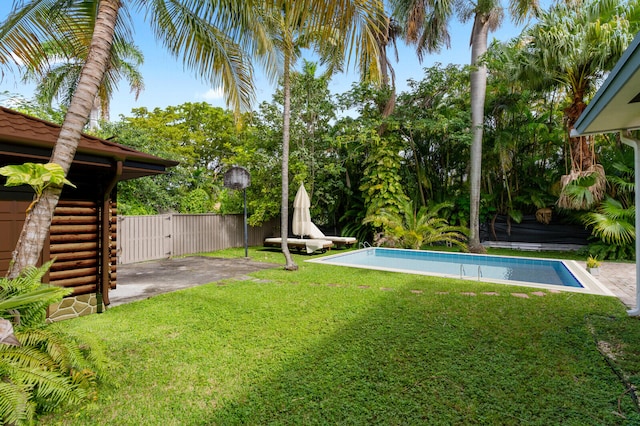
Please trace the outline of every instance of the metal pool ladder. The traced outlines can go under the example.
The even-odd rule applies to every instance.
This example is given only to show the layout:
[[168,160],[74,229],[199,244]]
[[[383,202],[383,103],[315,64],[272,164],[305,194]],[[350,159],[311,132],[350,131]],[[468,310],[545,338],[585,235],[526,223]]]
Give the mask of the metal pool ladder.
[[[462,279],[466,274],[465,267],[464,269],[464,264],[460,264],[460,278]],[[481,265],[478,265],[477,274],[477,280],[480,281],[482,276],[482,274]]]

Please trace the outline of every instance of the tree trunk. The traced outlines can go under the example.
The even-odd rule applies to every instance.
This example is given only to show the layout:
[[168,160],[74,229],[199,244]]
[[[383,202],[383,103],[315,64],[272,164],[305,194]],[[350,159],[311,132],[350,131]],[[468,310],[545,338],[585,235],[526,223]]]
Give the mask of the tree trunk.
[[289,54],[285,53],[284,62],[283,83],[284,95],[283,118],[282,166],[282,183],[281,206],[281,248],[286,261],[285,270],[297,270],[298,266],[293,262],[288,246],[288,217],[289,181],[288,177],[289,161],[290,127],[290,101],[291,93],[290,73],[291,59]]
[[[572,170],[578,172],[582,172],[587,170],[595,164],[590,144],[591,138],[582,136],[580,137],[573,137],[569,136],[571,151],[571,162]],[[572,104],[564,110],[567,126],[567,130],[570,136],[576,122],[586,107],[584,100],[584,91],[579,91],[574,94]]]
[[480,242],[479,233],[479,219],[481,176],[482,146],[484,111],[484,107],[486,92],[487,73],[486,66],[478,63],[478,58],[487,51],[487,43],[489,27],[488,17],[483,14],[476,14],[472,34],[472,54],[471,65],[475,68],[470,77],[472,137],[470,160],[470,226],[469,251],[477,253],[486,252]]
[[[50,162],[59,164],[68,175],[68,173],[81,137],[82,130],[87,122],[102,79],[107,69],[120,4],[120,0],[101,0],[88,56],[82,71],[79,82],[66,115],[57,141],[54,147]],[[13,254],[13,258],[7,274],[9,278],[17,277],[24,268],[36,265],[44,246],[55,208],[58,202],[62,188],[58,187],[48,187],[44,192],[31,211],[28,212],[22,231]]]

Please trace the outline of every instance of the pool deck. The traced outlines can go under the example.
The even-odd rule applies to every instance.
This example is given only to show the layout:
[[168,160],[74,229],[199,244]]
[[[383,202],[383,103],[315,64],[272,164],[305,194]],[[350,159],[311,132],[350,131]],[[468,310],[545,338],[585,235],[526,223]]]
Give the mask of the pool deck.
[[596,277],[599,282],[605,286],[612,292],[629,308],[635,308],[636,304],[636,263],[626,263],[610,262],[604,261],[600,267],[600,275]]

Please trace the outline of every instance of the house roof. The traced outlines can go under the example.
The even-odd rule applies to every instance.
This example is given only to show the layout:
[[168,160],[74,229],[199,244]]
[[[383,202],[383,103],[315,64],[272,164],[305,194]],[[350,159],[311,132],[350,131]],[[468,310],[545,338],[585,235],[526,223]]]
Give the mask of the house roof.
[[581,115],[575,125],[576,131],[580,134],[607,133],[622,130],[628,130],[640,128],[640,32],[632,42],[587,107]]
[[[5,155],[13,157],[25,157],[25,162],[37,159],[47,161],[58,138],[61,126],[0,106],[0,155]],[[120,180],[123,180],[164,173],[168,167],[176,166],[179,162],[161,158],[103,139],[88,135],[83,133],[74,158],[74,163],[110,167],[117,161],[123,161],[123,171]]]

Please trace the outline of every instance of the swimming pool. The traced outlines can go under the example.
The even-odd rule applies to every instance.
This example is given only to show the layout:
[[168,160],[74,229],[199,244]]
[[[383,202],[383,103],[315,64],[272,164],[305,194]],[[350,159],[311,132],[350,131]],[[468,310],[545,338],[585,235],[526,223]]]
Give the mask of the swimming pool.
[[382,248],[375,247],[357,250],[310,260],[312,262],[361,268],[420,274],[515,285],[523,285],[531,287],[547,288],[606,295],[613,295],[610,291],[589,274],[576,261],[564,261],[549,259],[528,258],[459,253]]

